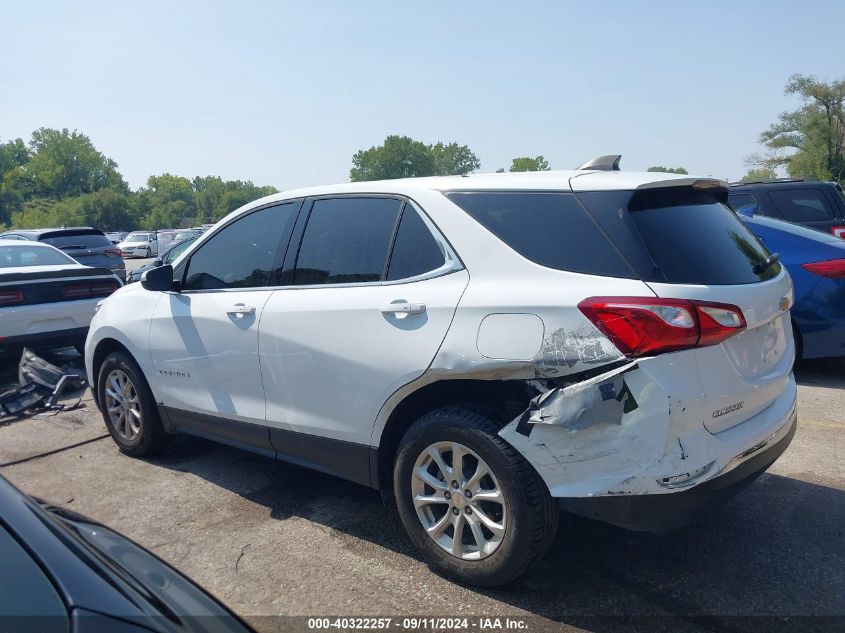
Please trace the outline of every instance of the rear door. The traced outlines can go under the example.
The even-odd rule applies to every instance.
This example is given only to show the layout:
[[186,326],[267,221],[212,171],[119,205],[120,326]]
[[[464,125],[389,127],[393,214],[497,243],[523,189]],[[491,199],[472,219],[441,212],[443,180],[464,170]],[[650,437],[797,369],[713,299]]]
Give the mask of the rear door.
[[579,196],[634,264],[644,280],[659,297],[698,300],[729,304],[740,307],[747,324],[746,330],[717,345],[700,348],[695,355],[703,390],[715,412],[742,403],[738,410],[703,419],[710,432],[718,432],[746,420],[772,403],[782,391],[789,379],[794,356],[791,324],[788,309],[792,297],[791,280],[779,263],[764,265],[769,252],[724,203],[724,190],[697,190],[688,186],[667,186],[632,192],[581,192]]
[[260,327],[261,370],[267,394],[267,419],[275,447],[280,453],[309,459],[309,435],[341,441],[332,446],[349,448],[347,476],[357,480],[368,475],[366,461],[372,429],[380,407],[396,389],[418,377],[426,370],[444,338],[469,276],[431,222],[411,203],[396,197],[353,196],[316,199],[307,203],[309,214],[298,251],[291,250],[290,286],[275,291],[266,304]]

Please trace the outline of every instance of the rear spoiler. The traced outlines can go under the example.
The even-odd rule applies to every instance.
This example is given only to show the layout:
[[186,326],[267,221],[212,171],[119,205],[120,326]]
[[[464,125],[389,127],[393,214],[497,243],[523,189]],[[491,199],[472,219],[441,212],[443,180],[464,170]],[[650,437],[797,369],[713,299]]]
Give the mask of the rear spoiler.
[[629,210],[660,206],[672,206],[685,203],[699,203],[712,202],[727,203],[730,186],[728,182],[717,179],[697,178],[678,178],[656,181],[642,184],[636,187],[629,202]]
[[84,268],[53,271],[42,271],[20,272],[4,274],[0,268],[0,283],[24,281],[53,280],[67,278],[98,277],[107,277],[116,279],[120,282],[119,278],[109,269],[100,267],[84,267]]

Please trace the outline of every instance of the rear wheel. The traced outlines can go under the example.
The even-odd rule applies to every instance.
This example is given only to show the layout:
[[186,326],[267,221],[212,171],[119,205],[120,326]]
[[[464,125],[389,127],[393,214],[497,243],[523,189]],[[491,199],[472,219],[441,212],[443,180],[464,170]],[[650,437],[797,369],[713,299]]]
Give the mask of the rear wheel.
[[100,367],[97,386],[99,403],[106,427],[121,451],[133,456],[144,456],[153,455],[169,443],[170,437],[164,430],[151,392],[141,370],[129,354],[121,351],[114,351],[107,356]]
[[400,516],[411,538],[432,568],[457,581],[482,586],[495,586],[509,582],[522,574],[547,551],[555,535],[559,514],[544,483],[534,469],[517,451],[498,436],[498,427],[484,415],[466,408],[451,407],[434,411],[421,417],[405,434],[394,466],[394,491]]

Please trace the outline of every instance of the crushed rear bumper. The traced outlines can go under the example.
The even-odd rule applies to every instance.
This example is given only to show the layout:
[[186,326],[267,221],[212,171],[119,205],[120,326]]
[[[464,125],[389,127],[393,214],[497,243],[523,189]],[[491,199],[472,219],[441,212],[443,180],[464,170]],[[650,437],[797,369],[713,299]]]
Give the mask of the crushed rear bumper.
[[740,492],[750,484],[782,455],[791,442],[797,427],[797,410],[793,407],[786,434],[740,462],[734,467],[692,488],[661,494],[568,498],[558,499],[562,508],[569,512],[633,530],[657,533],[666,533],[692,523],[706,516],[708,512]]

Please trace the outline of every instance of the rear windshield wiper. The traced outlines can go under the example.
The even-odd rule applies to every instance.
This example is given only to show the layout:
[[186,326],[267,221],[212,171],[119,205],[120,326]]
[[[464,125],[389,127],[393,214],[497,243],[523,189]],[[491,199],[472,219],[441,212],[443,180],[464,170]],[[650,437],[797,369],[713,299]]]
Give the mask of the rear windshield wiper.
[[766,270],[779,261],[780,257],[779,253],[775,252],[770,255],[763,261],[757,264],[752,268],[752,272],[758,275],[765,272]]
[[62,246],[58,248],[61,250],[68,250],[83,249],[87,248],[83,245],[65,245],[67,246]]

